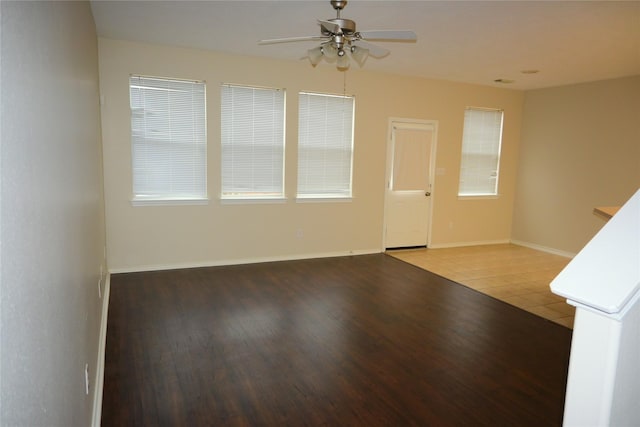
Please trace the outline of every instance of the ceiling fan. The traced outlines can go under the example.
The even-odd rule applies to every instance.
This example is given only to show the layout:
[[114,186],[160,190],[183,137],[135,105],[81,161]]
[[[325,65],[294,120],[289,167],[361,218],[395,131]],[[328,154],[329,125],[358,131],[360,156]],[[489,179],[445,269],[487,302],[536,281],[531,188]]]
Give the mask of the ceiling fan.
[[413,42],[417,40],[416,34],[410,30],[388,30],[366,31],[356,31],[356,24],[353,20],[341,18],[341,12],[347,4],[347,0],[330,0],[331,5],[335,9],[337,14],[336,18],[325,20],[317,20],[320,27],[320,35],[260,40],[259,44],[269,44],[304,41],[320,41],[320,45],[308,50],[308,58],[314,68],[323,58],[329,62],[335,62],[339,70],[349,69],[350,63],[348,51],[361,68],[369,55],[375,58],[382,58],[390,54],[389,50],[368,42],[369,40],[380,41]]

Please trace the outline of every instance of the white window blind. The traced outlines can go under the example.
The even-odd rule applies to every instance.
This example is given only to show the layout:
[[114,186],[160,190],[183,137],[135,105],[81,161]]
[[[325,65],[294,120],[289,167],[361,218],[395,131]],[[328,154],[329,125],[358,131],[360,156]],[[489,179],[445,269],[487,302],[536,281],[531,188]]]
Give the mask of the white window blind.
[[223,84],[221,90],[222,103],[221,120],[222,167],[222,192],[221,197],[230,199],[237,198],[243,199],[252,198],[284,198],[284,117],[285,91],[281,89],[250,87]]
[[502,134],[503,114],[502,110],[472,108],[467,108],[465,111],[460,175],[459,196],[490,196],[498,194],[499,165]]
[[206,130],[205,83],[201,81],[192,81],[145,77],[141,76],[130,76],[130,98],[132,145],[133,192],[134,200],[174,200],[207,199],[206,179]]
[[317,198],[352,197],[353,126],[354,118],[354,97],[300,92],[299,97],[298,173],[298,183],[297,198]]

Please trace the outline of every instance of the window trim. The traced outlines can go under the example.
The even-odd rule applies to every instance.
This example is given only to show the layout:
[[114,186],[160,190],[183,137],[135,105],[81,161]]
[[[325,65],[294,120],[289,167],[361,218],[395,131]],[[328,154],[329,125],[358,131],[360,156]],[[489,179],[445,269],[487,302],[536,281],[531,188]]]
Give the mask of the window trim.
[[[219,193],[218,198],[225,204],[262,203],[276,202],[280,200],[286,200],[286,99],[287,95],[286,88],[261,86],[244,84],[226,83],[220,83],[220,106],[221,110],[220,129],[220,169],[219,173],[220,181]],[[223,121],[223,117],[225,106],[223,101],[225,88],[242,88],[254,90],[277,91],[282,93],[282,130],[281,161],[282,165],[281,174],[281,191],[278,193],[260,193],[254,190],[250,192],[241,193],[241,192],[224,194],[224,159],[223,150],[224,142],[223,133],[225,130]]]
[[496,193],[498,194],[484,195],[486,194],[468,195],[458,195],[458,200],[484,200],[499,199],[501,195],[500,193]]
[[166,198],[162,199],[138,198],[132,198],[130,201],[133,206],[163,206],[186,205],[207,205],[210,203],[210,199],[208,198]]
[[[128,80],[129,102],[129,125],[131,164],[131,194],[130,201],[133,206],[174,205],[199,204],[206,204],[209,202],[208,191],[208,148],[206,95],[207,95],[206,81],[202,80],[155,76],[136,74],[130,74]],[[184,195],[169,194],[163,195],[137,195],[135,191],[134,134],[134,129],[132,124],[133,116],[133,111],[131,99],[132,93],[132,88],[145,89],[138,84],[135,84],[132,80],[136,78],[141,79],[165,81],[170,82],[198,84],[202,86],[202,117],[203,121],[199,127],[203,133],[203,142],[204,152],[202,158],[204,161],[204,175],[203,177],[204,185],[202,194]]]
[[465,133],[464,126],[467,121],[463,119],[463,139],[461,145],[460,170],[458,180],[458,189],[457,194],[458,200],[482,200],[498,199],[500,196],[499,188],[500,178],[500,171],[502,152],[504,121],[504,109],[499,108],[481,107],[467,106],[465,109],[465,113],[470,110],[475,111],[479,111],[500,113],[499,138],[497,146],[496,172],[495,183],[495,188],[494,192],[476,193],[462,193],[461,185],[464,154],[464,137]]
[[[297,168],[298,166],[297,177],[296,202],[300,203],[315,202],[341,202],[353,200],[354,194],[353,182],[354,176],[355,140],[356,95],[328,93],[302,90],[298,92],[298,124],[298,149]],[[300,100],[302,95],[318,96],[345,99],[349,99],[352,103],[351,107],[350,152],[348,193],[326,192],[320,192],[300,194],[300,152],[301,140],[300,111]]]
[[279,204],[286,203],[288,199],[285,197],[276,197],[270,198],[265,197],[261,198],[221,198],[220,203],[224,205],[231,205],[254,204]]
[[349,203],[353,201],[354,197],[352,196],[346,196],[344,197],[296,197],[296,203]]

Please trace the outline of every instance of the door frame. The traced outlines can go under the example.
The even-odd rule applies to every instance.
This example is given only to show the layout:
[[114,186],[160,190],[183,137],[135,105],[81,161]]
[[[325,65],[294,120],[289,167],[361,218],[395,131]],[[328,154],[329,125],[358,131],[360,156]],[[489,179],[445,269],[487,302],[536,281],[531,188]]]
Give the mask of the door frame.
[[431,197],[428,210],[427,229],[427,238],[426,245],[428,248],[431,244],[432,232],[432,223],[435,200],[434,196],[435,192],[436,160],[438,133],[438,121],[434,120],[412,119],[408,118],[390,117],[388,120],[385,179],[384,196],[384,206],[382,236],[382,252],[386,251],[386,238],[387,218],[388,200],[390,185],[392,177],[393,159],[393,127],[395,123],[425,125],[433,127],[433,139],[431,144],[430,163],[429,167],[430,171],[429,176]]

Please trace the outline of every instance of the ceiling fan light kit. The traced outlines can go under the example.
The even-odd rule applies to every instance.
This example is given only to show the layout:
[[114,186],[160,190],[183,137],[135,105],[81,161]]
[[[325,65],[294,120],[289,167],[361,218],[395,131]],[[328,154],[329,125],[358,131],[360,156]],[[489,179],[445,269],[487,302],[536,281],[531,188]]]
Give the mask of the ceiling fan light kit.
[[350,50],[353,58],[358,64],[361,68],[363,66],[365,62],[369,55],[369,50],[365,48],[363,48],[359,46],[351,46]]
[[347,0],[330,0],[331,5],[336,11],[338,17],[327,20],[318,20],[321,36],[309,36],[261,40],[259,44],[268,44],[303,41],[321,41],[320,45],[307,51],[307,56],[312,66],[317,66],[323,59],[331,63],[335,62],[338,70],[345,71],[350,67],[351,57],[361,68],[369,56],[376,58],[382,58],[388,55],[391,51],[368,42],[368,40],[410,42],[414,42],[418,39],[412,30],[402,30],[356,31],[356,24],[354,20],[340,18],[340,12],[347,5]]

